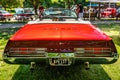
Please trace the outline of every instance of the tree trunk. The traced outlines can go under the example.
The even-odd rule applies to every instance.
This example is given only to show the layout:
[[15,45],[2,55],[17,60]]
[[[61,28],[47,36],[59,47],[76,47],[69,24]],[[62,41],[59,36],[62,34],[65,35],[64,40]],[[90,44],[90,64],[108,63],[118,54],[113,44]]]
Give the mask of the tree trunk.
[[6,6],[4,6],[5,12],[6,10]]
[[70,1],[69,0],[65,0],[65,8],[70,8]]
[[38,15],[37,10],[37,8],[39,7],[35,6],[34,5],[35,15]]
[[101,19],[100,16],[101,10],[100,12],[101,4],[99,2],[99,6],[98,17],[99,21]]
[[73,4],[75,5],[76,4],[76,0],[73,0]]

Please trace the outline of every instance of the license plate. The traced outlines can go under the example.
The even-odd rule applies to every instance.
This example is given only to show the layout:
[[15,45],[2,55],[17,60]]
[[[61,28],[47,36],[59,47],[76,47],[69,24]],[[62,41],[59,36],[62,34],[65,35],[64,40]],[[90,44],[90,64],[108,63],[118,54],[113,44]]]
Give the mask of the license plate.
[[49,61],[50,65],[55,66],[62,65],[60,66],[69,65],[73,62],[68,58],[50,58]]

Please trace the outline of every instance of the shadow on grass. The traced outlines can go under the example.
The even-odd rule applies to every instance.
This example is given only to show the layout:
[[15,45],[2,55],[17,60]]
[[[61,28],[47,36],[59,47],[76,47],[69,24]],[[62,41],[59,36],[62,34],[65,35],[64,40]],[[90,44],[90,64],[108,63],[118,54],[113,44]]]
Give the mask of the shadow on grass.
[[50,67],[46,66],[37,66],[36,71],[35,69],[32,73],[29,69],[30,66],[28,65],[21,65],[15,73],[13,77],[12,76],[12,80],[22,80],[20,79],[25,80],[104,80],[102,79],[107,80],[111,80],[111,79],[100,65],[90,65],[91,69],[89,70],[85,70],[83,65],[76,66],[62,67],[52,67],[48,66]]

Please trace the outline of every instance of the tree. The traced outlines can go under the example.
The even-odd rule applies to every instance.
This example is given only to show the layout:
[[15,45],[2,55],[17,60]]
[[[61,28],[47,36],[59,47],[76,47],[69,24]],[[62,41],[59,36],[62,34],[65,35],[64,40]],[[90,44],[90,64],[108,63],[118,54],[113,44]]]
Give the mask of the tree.
[[120,6],[120,2],[119,2],[115,4],[118,6]]
[[76,5],[76,0],[72,0],[74,5],[75,3]]
[[6,11],[6,8],[9,8],[16,7],[20,6],[20,0],[0,0],[0,5],[2,5],[2,6]]
[[35,11],[36,16],[37,14],[37,10],[40,4],[40,0],[25,0],[25,2],[30,4],[34,9]]
[[51,7],[52,5],[52,1],[50,0],[40,0],[41,5],[42,5],[47,8]]
[[73,5],[77,4],[83,1],[81,0],[65,0],[65,6],[66,8],[70,8],[72,4]]
[[70,8],[70,0],[65,0],[65,8]]

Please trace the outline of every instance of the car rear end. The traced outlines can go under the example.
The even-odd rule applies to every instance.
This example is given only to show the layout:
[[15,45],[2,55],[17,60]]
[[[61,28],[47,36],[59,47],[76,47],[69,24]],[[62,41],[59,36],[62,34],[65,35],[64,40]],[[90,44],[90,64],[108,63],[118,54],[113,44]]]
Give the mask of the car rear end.
[[69,66],[73,64],[79,64],[83,63],[88,62],[91,64],[104,64],[113,63],[117,61],[118,57],[117,51],[113,42],[112,39],[103,33],[91,24],[71,23],[68,24],[64,23],[60,22],[62,23],[52,23],[32,24],[28,24],[26,25],[21,29],[12,37],[10,39],[7,44],[3,54],[3,58],[5,62],[12,64],[29,64],[32,62],[34,62],[40,64],[45,64],[53,66]]
[[[65,66],[70,65],[74,63],[83,63],[87,61],[91,63],[92,64],[98,63],[102,64],[107,63],[113,63],[117,60],[118,56],[117,52],[114,45],[112,41],[78,41],[53,41],[48,40],[50,41],[20,41],[14,42],[15,41],[10,41],[7,43],[12,43],[12,45],[7,45],[8,47],[7,46],[3,55],[4,56],[4,60],[10,63],[16,63],[20,64],[21,63],[25,63],[29,64],[30,62],[34,62],[38,63],[44,60],[44,61],[46,65],[46,62],[50,64],[51,65],[59,65]],[[30,46],[29,47],[25,46],[22,45],[26,44]],[[17,45],[21,45],[22,46],[17,46]],[[36,61],[37,60],[39,61]]]

